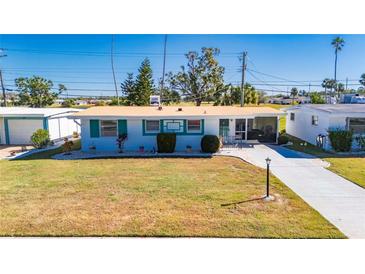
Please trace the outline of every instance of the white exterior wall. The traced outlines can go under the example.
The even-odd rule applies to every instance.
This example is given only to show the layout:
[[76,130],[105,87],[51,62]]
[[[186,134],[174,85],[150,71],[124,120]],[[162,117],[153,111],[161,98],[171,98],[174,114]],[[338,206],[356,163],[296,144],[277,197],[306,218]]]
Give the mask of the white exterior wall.
[[[286,121],[286,132],[291,135],[301,139],[310,143],[316,146],[316,139],[319,134],[326,135],[328,134],[327,131],[329,127],[329,115],[323,112],[309,109],[297,109],[293,110],[288,110],[288,113]],[[312,116],[314,115],[318,116],[318,125],[312,125]],[[293,121],[290,120],[290,113],[295,113],[295,120]]]
[[[143,134],[142,119],[127,119],[127,131],[128,137],[124,145],[124,150],[129,151],[137,151],[141,145],[146,150],[152,150],[153,146],[157,151],[156,135],[144,136]],[[88,151],[90,146],[95,146],[96,150],[105,151],[113,151],[117,150],[116,137],[106,137],[90,138],[90,119],[81,119],[81,130],[82,134],[81,143],[83,151]],[[193,150],[200,150],[201,137],[207,134],[218,135],[219,133],[219,119],[215,118],[209,118],[204,120],[204,133],[201,135],[176,135],[176,151],[185,151],[187,145],[191,145]],[[191,119],[201,119],[199,118],[188,118]],[[187,119],[182,117],[181,119]]]
[[80,132],[80,128],[75,121],[66,117],[57,117],[55,118],[49,118],[48,121],[48,129],[50,134],[50,138],[51,140],[55,140],[70,136],[76,131],[76,132]]
[[[347,120],[349,117],[358,118],[364,118],[365,116],[364,114],[331,114],[319,111],[304,108],[302,109],[288,110],[288,113],[286,123],[286,132],[289,134],[299,138],[312,144],[316,145],[316,139],[319,134],[328,135],[328,129],[347,129]],[[318,126],[311,125],[312,119],[312,115],[317,115],[319,118],[318,122]],[[328,137],[324,145],[324,149],[331,150],[332,148]],[[295,113],[295,121],[290,121],[290,113]],[[351,147],[356,150],[358,147],[357,143],[354,141]]]

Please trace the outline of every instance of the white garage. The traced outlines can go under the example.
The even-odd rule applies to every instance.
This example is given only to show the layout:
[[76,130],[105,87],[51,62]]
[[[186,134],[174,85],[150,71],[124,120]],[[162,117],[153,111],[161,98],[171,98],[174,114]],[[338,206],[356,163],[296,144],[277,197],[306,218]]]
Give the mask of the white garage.
[[65,137],[71,136],[75,132],[80,132],[79,122],[77,120],[67,119],[68,116],[79,111],[78,109],[62,108],[35,108],[13,107],[0,107],[0,145],[23,145],[31,143],[30,139],[33,133],[38,129],[45,129],[49,131],[50,137],[51,140],[56,141]]

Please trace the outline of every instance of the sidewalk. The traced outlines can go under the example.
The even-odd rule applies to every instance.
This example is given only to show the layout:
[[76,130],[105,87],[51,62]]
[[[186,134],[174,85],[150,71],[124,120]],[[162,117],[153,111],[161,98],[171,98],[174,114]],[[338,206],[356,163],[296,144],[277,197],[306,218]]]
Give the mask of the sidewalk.
[[311,206],[338,228],[349,238],[365,238],[365,189],[326,169],[327,163],[310,155],[293,151],[283,147],[277,146],[269,146],[261,144],[234,150],[226,150],[219,153],[221,155],[233,156],[238,157],[259,167],[266,168],[265,158],[269,157],[272,161],[270,167],[271,172]]

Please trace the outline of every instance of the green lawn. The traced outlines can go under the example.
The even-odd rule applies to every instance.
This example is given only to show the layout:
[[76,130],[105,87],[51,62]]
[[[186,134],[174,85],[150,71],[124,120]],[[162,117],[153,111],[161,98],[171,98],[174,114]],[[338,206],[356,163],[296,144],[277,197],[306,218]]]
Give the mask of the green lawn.
[[[258,198],[265,193],[265,171],[235,158],[225,157],[215,157],[208,159],[106,159],[63,161],[47,159],[46,155],[37,158],[34,154],[32,159],[13,161],[0,161],[0,235],[5,236],[90,236],[94,235],[121,236],[196,236],[221,237],[284,238],[344,238],[344,235],[277,179],[271,176],[271,190],[276,199],[272,202],[266,202]],[[222,204],[240,202],[229,206],[221,206]]]
[[333,153],[326,152],[322,150],[315,146],[308,143],[306,146],[300,145],[303,141],[295,137],[291,136],[289,141],[293,142],[293,145],[287,147],[291,149],[303,152],[314,155],[330,163],[330,167],[328,169],[349,180],[365,188],[365,157],[355,156],[349,156],[337,155]]

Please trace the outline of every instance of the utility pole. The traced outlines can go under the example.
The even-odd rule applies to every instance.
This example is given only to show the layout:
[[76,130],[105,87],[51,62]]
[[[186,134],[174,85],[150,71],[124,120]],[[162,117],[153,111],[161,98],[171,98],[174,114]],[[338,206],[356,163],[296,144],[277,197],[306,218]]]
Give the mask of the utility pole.
[[246,63],[247,52],[245,51],[243,52],[242,61],[242,71],[241,88],[241,107],[245,106],[244,105],[244,89],[245,79]]
[[114,83],[116,95],[117,101],[117,105],[119,105],[119,96],[117,86],[115,75],[114,64],[114,35],[112,35],[111,50],[111,61],[112,71]]
[[164,50],[163,65],[162,80],[161,85],[160,98],[160,102],[162,105],[162,95],[164,88],[165,71],[166,57],[166,52],[167,38],[167,34],[165,34],[164,43]]
[[[2,92],[4,103],[4,107],[6,107],[7,106],[6,97],[5,87],[4,86],[2,74],[1,67],[0,68],[0,82],[2,90]],[[1,57],[5,57],[7,56],[6,54],[2,54],[1,56],[0,54],[0,59]],[[3,52],[4,49],[0,48],[0,52]]]
[[311,83],[309,83],[309,86],[308,93],[312,92],[311,91]]
[[345,91],[346,92],[347,92],[348,86],[348,78],[346,77]]

